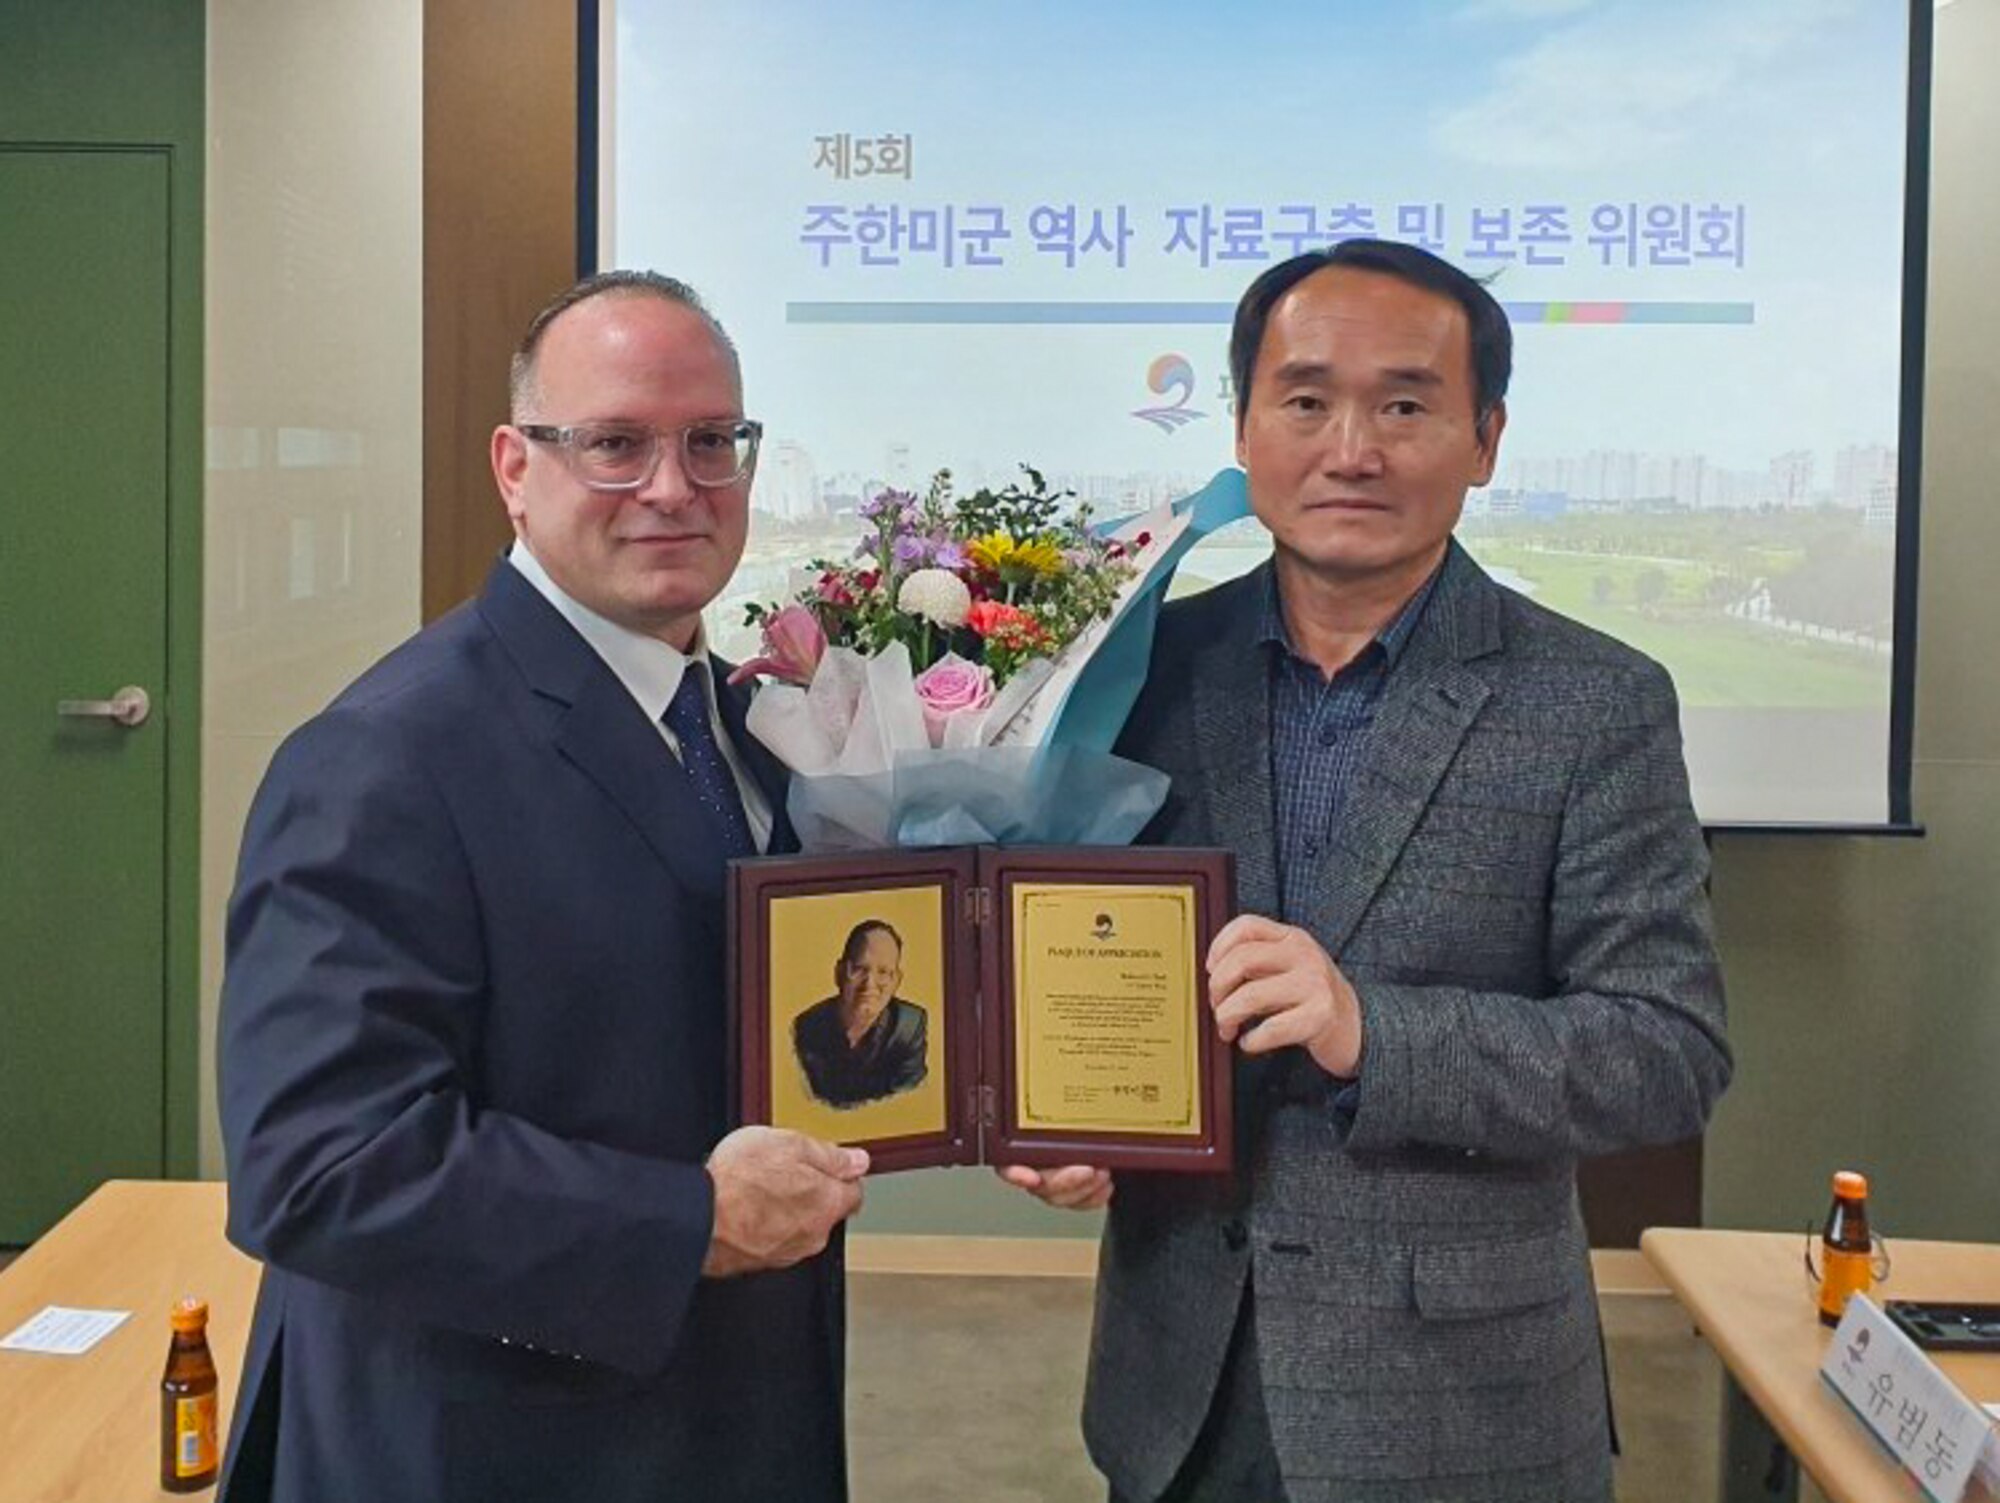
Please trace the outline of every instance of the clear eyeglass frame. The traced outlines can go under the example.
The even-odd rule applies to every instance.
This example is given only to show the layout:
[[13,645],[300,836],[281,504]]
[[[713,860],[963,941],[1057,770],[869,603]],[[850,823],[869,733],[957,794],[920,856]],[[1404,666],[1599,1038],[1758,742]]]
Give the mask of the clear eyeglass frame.
[[637,490],[652,482],[669,438],[677,440],[683,472],[696,487],[719,488],[738,483],[753,470],[763,433],[762,423],[748,419],[696,422],[678,430],[662,430],[646,424],[609,422],[568,425],[518,424],[516,429],[532,441],[556,446],[573,476],[588,489],[611,492]]

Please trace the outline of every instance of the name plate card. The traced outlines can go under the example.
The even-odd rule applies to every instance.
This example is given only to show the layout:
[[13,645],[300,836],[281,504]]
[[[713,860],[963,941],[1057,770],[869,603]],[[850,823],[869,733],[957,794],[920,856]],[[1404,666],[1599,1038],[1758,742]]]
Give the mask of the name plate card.
[[1854,1412],[1924,1492],[1938,1503],[1961,1503],[1976,1473],[1990,1478],[2000,1466],[2000,1441],[1984,1408],[1963,1394],[1913,1341],[1864,1295],[1857,1293],[1849,1301],[1820,1368],[1822,1378]]
[[1212,849],[1094,848],[960,848],[732,862],[730,935],[738,1121],[762,1122],[869,1149],[877,1170],[985,1162],[1220,1172],[1231,1166],[1231,1051],[1218,1040],[1209,1010],[1205,961],[1210,940],[1234,910],[1230,853]]

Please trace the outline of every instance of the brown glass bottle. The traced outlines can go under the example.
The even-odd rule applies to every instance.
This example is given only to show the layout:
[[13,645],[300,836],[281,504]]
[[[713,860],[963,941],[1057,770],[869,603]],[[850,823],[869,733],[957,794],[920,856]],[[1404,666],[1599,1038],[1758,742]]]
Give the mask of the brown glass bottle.
[[1872,1285],[1872,1238],[1867,1205],[1868,1183],[1862,1174],[1843,1170],[1832,1177],[1833,1199],[1822,1235],[1822,1272],[1819,1300],[1819,1320],[1829,1326],[1837,1325],[1852,1294],[1868,1292]]
[[161,1486],[167,1492],[186,1493],[206,1488],[216,1481],[219,1464],[217,1425],[217,1373],[206,1338],[208,1309],[204,1301],[189,1298],[179,1301],[170,1313],[173,1335],[161,1386]]

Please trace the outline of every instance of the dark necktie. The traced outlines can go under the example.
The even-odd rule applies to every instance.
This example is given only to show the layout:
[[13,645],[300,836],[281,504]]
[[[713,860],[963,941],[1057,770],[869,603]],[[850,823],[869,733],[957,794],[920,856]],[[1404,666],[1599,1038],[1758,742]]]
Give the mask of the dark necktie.
[[725,859],[757,854],[737,784],[712,729],[704,687],[705,663],[690,659],[663,719],[678,741],[680,759],[696,795],[721,842]]

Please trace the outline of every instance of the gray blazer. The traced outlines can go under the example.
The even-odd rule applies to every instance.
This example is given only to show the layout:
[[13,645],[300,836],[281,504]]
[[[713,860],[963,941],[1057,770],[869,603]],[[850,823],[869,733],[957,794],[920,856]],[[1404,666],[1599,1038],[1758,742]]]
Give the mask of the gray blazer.
[[[1333,1108],[1326,1078],[1300,1050],[1238,1063],[1239,1169],[1228,1177],[1120,1174],[1103,1245],[1083,1428],[1092,1457],[1122,1495],[1154,1499],[1185,1457],[1207,1409],[1246,1279],[1254,1281],[1259,1364],[1276,1450],[1292,1502],[1608,1499],[1610,1478],[1601,1341],[1574,1176],[1578,1157],[1698,1134],[1730,1074],[1722,985],[1703,888],[1708,862],[1687,786],[1672,682],[1650,659],[1493,583],[1454,542],[1431,600],[1391,674],[1307,923],[1358,990],[1365,1028],[1358,1106],[1348,1117]],[[1266,650],[1255,641],[1267,567],[1163,612],[1149,680],[1118,749],[1171,774],[1172,792],[1145,839],[1233,849],[1243,912],[1278,913]]]

